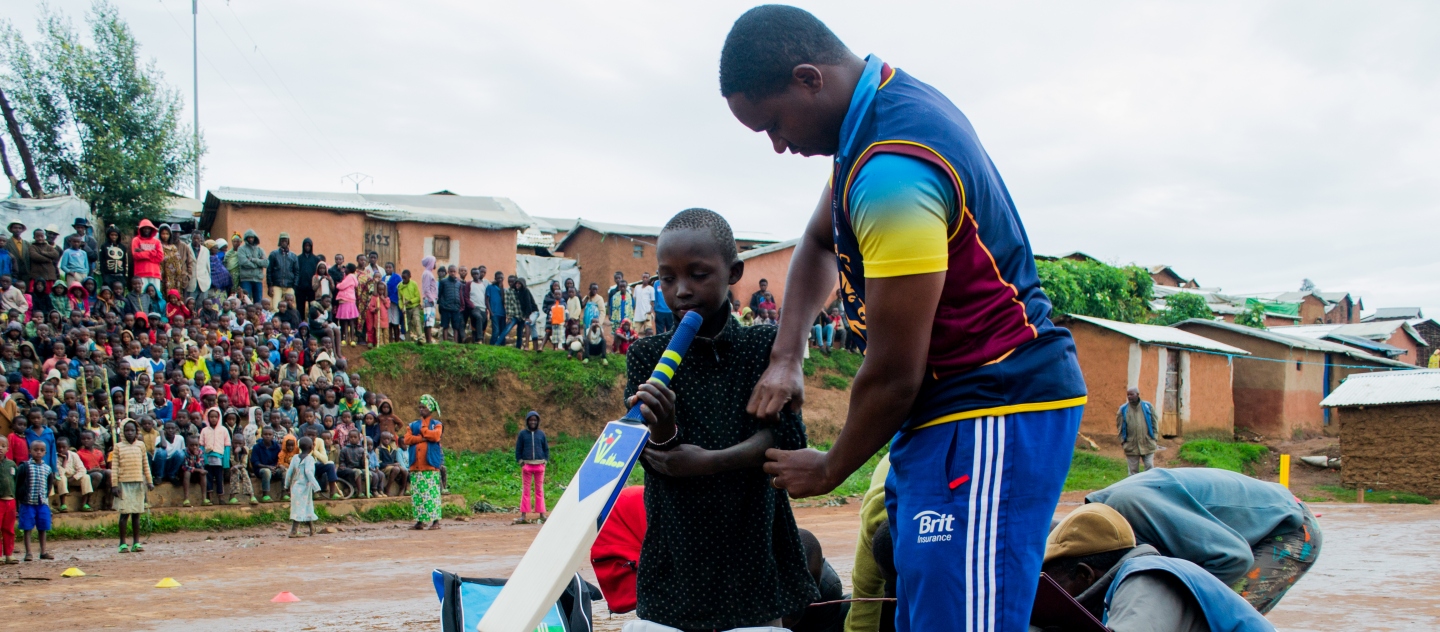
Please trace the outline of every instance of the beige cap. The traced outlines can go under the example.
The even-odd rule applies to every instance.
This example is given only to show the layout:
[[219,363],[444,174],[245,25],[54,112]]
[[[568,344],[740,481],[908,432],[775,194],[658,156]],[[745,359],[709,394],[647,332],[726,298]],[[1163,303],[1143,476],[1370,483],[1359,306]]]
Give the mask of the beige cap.
[[1051,532],[1048,537],[1043,562],[1047,563],[1056,558],[1078,557],[1136,547],[1136,542],[1133,530],[1126,519],[1114,509],[1099,503],[1089,503],[1071,512]]

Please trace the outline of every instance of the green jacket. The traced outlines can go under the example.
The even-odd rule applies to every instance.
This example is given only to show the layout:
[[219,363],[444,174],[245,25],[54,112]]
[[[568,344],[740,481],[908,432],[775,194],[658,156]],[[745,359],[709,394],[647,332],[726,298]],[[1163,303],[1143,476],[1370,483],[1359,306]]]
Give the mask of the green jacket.
[[268,265],[268,254],[257,244],[250,244],[250,238],[258,236],[254,230],[247,230],[244,235],[244,241],[238,252],[236,269],[231,275],[241,282],[252,282],[263,283]]

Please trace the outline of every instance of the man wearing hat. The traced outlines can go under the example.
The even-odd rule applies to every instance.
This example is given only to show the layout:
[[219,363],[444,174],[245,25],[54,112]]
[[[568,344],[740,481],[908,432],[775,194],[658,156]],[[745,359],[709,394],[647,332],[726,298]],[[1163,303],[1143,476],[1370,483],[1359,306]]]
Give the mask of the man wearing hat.
[[74,237],[81,239],[82,249],[86,252],[88,262],[92,268],[98,259],[99,251],[99,247],[97,241],[89,232],[89,223],[87,219],[83,217],[78,217],[74,220],[73,227],[75,230]]
[[[270,253],[267,270],[267,284],[270,288],[272,306],[279,306],[286,291],[293,292],[299,276],[298,256],[290,250],[290,237],[286,231],[279,234],[277,248]],[[253,297],[258,302],[261,297]]]
[[29,279],[28,245],[24,238],[24,234],[27,228],[25,224],[17,220],[9,223],[8,230],[12,235],[7,247],[14,262],[14,275],[13,280],[23,286]]
[[1189,561],[1161,556],[1152,545],[1137,545],[1134,532],[1124,516],[1104,504],[1090,503],[1073,511],[1052,530],[1047,540],[1042,571],[1114,632],[1147,631],[1202,632],[1270,632],[1275,629],[1262,615],[1207,571]]

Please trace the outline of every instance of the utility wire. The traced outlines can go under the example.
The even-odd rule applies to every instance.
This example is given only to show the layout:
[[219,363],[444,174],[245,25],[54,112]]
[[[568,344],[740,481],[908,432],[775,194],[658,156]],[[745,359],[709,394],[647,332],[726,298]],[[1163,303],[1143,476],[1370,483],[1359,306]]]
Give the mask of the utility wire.
[[[318,168],[287,142],[284,137],[275,131],[244,98],[240,91],[235,88],[203,51],[200,55],[212,70],[235,95],[237,99],[255,118],[292,156],[299,159],[312,169],[318,170]],[[181,32],[185,32],[185,27],[175,16],[168,6],[161,0],[161,4]]]
[[[279,94],[275,92],[270,82],[251,62],[245,52],[239,46],[224,27],[215,14],[208,6],[202,3],[203,9],[228,41],[272,96],[289,114],[290,107]],[[301,126],[321,150],[328,153],[326,157],[335,162],[337,166],[344,167],[346,163],[343,156],[324,140],[320,134],[318,126],[304,111],[302,106],[300,114],[311,123],[311,128]],[[258,43],[255,48],[258,52]]]
[[[318,124],[304,107],[302,103],[291,89],[260,47],[258,42],[248,30],[238,16],[233,10],[227,0],[225,5],[246,37],[250,40],[256,52],[307,120],[319,131],[321,129]],[[323,133],[319,136],[329,145],[334,153],[344,159],[345,155],[336,148]]]

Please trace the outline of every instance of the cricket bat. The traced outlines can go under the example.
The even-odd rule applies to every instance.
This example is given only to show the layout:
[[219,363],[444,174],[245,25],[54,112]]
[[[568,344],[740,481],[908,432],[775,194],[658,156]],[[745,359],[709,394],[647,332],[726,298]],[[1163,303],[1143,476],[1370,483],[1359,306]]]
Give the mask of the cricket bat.
[[[608,423],[515,570],[478,624],[477,632],[533,632],[555,603],[584,561],[624,484],[647,442],[649,434],[637,402],[622,419]],[[651,382],[668,385],[694,338],[702,321],[698,313],[691,311],[685,315],[650,378]]]

